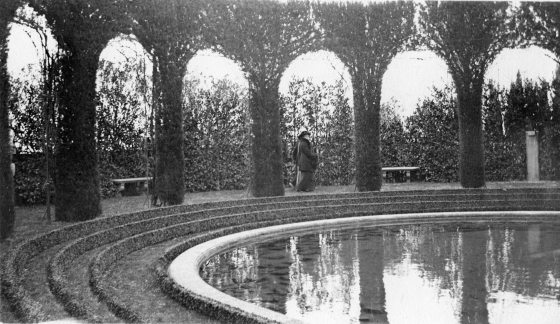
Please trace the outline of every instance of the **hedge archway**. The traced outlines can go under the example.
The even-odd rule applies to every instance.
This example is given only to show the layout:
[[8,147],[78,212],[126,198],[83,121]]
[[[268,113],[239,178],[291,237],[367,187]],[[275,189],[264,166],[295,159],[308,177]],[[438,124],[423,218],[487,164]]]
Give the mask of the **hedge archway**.
[[316,4],[314,11],[321,26],[325,40],[324,46],[336,54],[349,69],[352,80],[354,103],[356,165],[356,185],[359,191],[367,191],[380,190],[382,182],[379,129],[380,125],[380,106],[382,78],[393,57],[405,46],[407,42],[414,34],[414,4],[410,2],[389,2],[364,5],[360,3],[335,4],[337,3]]
[[89,220],[101,214],[97,153],[95,142],[95,105],[96,74],[100,53],[106,46],[109,40],[116,36],[117,26],[125,21],[119,14],[123,12],[117,4],[109,1],[93,4],[85,0],[78,1],[34,1],[30,4],[38,13],[44,15],[55,38],[64,54],[60,61],[62,82],[58,97],[59,101],[58,140],[56,155],[56,176],[55,180],[56,196],[56,219],[64,221]]
[[484,187],[485,183],[484,168],[484,152],[482,130],[482,91],[485,73],[489,65],[504,47],[514,41],[512,34],[510,23],[511,18],[508,12],[509,6],[507,2],[430,2],[421,7],[420,14],[420,25],[422,29],[425,44],[445,60],[452,76],[457,91],[460,142],[459,177],[462,186],[466,188]]
[[220,52],[241,64],[243,71],[247,73],[249,81],[249,108],[251,113],[253,142],[252,147],[253,165],[251,191],[255,197],[284,195],[282,150],[280,134],[279,85],[282,74],[290,62],[299,55],[311,50],[315,44],[318,36],[313,27],[309,4],[305,2],[291,2],[287,4],[269,0],[263,1],[249,0],[234,2],[222,0],[213,2],[208,25],[212,27],[212,32],[207,41]]

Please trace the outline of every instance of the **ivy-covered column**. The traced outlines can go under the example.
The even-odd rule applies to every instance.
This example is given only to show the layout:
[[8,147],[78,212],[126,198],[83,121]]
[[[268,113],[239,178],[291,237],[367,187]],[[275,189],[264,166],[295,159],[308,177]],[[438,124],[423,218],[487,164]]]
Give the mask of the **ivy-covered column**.
[[55,156],[56,162],[55,191],[55,211],[57,220],[66,221],[80,221],[92,219],[101,214],[98,163],[95,139],[96,89],[96,78],[99,56],[107,43],[115,34],[112,30],[114,26],[121,18],[116,16],[120,11],[113,2],[106,0],[93,3],[86,0],[70,1],[34,1],[34,9],[45,16],[53,34],[64,54],[61,60],[61,85],[58,95],[59,102],[57,128],[58,132]]
[[183,125],[183,79],[188,61],[193,57],[200,45],[204,28],[202,20],[203,7],[207,3],[199,0],[192,1],[172,0],[165,1],[151,0],[140,0],[128,3],[129,13],[133,19],[132,30],[144,47],[153,54],[154,62],[154,106],[155,112],[156,146],[155,195],[165,205],[181,204],[184,199],[185,186],[184,173],[184,157],[183,144],[184,140]]
[[60,95],[58,143],[56,153],[56,174],[55,183],[56,197],[55,201],[56,219],[63,221],[72,221],[92,219],[101,214],[98,166],[98,161],[95,143],[95,86],[97,62],[102,48],[74,48],[62,60],[62,90]]
[[252,151],[253,163],[255,166],[252,170],[252,191],[255,196],[279,196],[284,194],[282,166],[283,166],[280,131],[279,87],[279,80],[275,80],[270,84],[258,82],[260,80],[252,80],[249,87],[250,93],[250,101],[249,106],[252,119],[252,132],[253,136]]
[[169,205],[182,204],[185,190],[184,179],[184,158],[183,143],[184,139],[183,122],[183,102],[182,97],[183,79],[186,69],[186,62],[173,58],[166,58],[160,55],[157,60],[157,69],[155,93],[161,101],[157,106],[155,113],[156,150],[155,193],[162,203]]
[[317,4],[314,8],[324,36],[326,48],[334,52],[349,69],[352,80],[354,103],[355,132],[356,170],[356,185],[359,191],[369,191],[380,190],[382,183],[382,169],[380,151],[380,106],[382,79],[385,72],[393,57],[408,44],[408,41],[414,33],[414,4],[410,2],[390,2],[370,4],[366,6],[360,3],[337,3]]
[[381,145],[380,140],[380,101],[382,84],[381,79],[369,74],[366,62],[362,62],[361,67],[356,67],[351,74],[352,78],[354,104],[355,124],[356,179],[356,186],[359,191],[371,191],[380,190],[382,183],[382,165],[380,149]]
[[9,111],[8,107],[9,85],[9,78],[7,68],[7,58],[8,54],[7,39],[9,32],[9,24],[13,18],[19,1],[15,0],[5,0],[0,3],[0,239],[6,239],[13,231],[15,218],[14,199],[14,186],[13,177],[10,166],[11,164],[11,152],[9,134]]
[[[477,80],[468,85],[460,84],[462,85],[457,87],[457,100],[459,108],[458,114],[459,134],[459,159],[460,179],[466,179],[461,181],[463,187],[481,187],[485,184],[484,175],[485,171],[484,166],[484,150],[482,120],[482,80]],[[459,84],[463,81],[454,79],[455,84]]]
[[494,59],[504,47],[511,45],[514,39],[513,30],[509,24],[508,9],[508,2],[444,2],[427,2],[420,12],[420,23],[425,44],[444,59],[453,78],[457,92],[460,140],[460,150],[459,154],[460,168],[460,181],[462,186],[468,188],[484,187],[485,183],[484,166],[484,154],[481,113],[481,98],[485,72]]
[[218,0],[210,3],[207,27],[206,40],[223,54],[240,63],[243,70],[247,75],[250,83],[250,109],[252,121],[252,162],[253,166],[251,184],[251,190],[254,197],[284,196],[282,149],[280,131],[280,119],[278,87],[282,74],[292,60],[312,49],[318,36],[313,27],[309,4],[304,2],[296,2],[280,3],[268,0],[262,1],[251,0],[239,1]]

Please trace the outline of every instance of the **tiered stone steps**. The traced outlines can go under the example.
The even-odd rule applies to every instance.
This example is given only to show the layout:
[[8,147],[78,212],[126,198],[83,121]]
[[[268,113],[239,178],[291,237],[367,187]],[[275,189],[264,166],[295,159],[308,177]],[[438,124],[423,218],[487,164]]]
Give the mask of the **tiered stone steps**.
[[[426,190],[291,196],[270,198],[259,198],[169,207],[96,219],[67,226],[19,243],[6,255],[2,278],[2,290],[18,316],[25,322],[35,322],[70,317],[91,322],[153,322],[171,320],[160,314],[177,314],[173,321],[188,321],[206,323],[217,322],[205,316],[213,316],[218,322],[247,321],[230,312],[183,293],[167,275],[167,267],[170,261],[188,247],[222,235],[254,228],[293,222],[342,217],[403,213],[458,211],[560,210],[560,188],[524,188],[507,190],[495,189]],[[39,300],[26,282],[32,275],[48,286],[60,310],[54,318],[46,318],[44,309],[54,307],[51,301]],[[148,294],[142,297],[162,301],[155,307],[147,309],[135,305],[135,295]],[[138,280],[136,285],[117,284],[119,275],[126,272],[129,280]],[[138,273],[128,272],[122,266],[131,263],[139,269]],[[91,288],[87,295],[83,294],[85,284]],[[153,289],[156,282],[164,292]],[[146,287],[145,291],[137,291],[140,287]],[[32,274],[25,269],[32,267]]]

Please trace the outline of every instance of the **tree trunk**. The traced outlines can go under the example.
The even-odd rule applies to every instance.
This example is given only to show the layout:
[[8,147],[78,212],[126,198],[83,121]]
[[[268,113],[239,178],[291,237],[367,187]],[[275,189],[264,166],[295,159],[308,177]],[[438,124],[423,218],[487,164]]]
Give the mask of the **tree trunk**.
[[273,84],[267,84],[264,82],[252,82],[250,88],[250,108],[252,119],[252,132],[253,136],[252,153],[253,158],[252,183],[251,189],[253,196],[260,197],[283,196],[285,192],[283,184],[283,171],[282,148],[280,132],[280,119],[278,86],[280,82],[273,82]]
[[482,84],[473,86],[467,87],[457,86],[458,102],[458,118],[459,126],[460,154],[459,159],[460,163],[459,167],[460,171],[459,177],[461,185],[465,188],[477,188],[485,186],[484,153],[481,112],[482,102]]
[[380,109],[381,81],[371,81],[371,77],[359,71],[353,76],[355,128],[356,176],[356,186],[359,191],[380,191],[382,184],[382,179],[380,149]]
[[95,125],[96,105],[95,101],[96,89],[96,75],[99,57],[101,50],[100,46],[92,46],[88,48],[75,49],[62,59],[62,88],[59,94],[60,101],[59,142],[56,154],[56,197],[55,201],[56,219],[63,221],[79,221],[92,219],[101,214],[98,166],[98,159],[95,142]]
[[158,59],[160,70],[158,77],[160,81],[158,88],[160,95],[161,101],[156,112],[156,119],[155,123],[156,133],[156,177],[155,193],[164,205],[175,205],[183,203],[185,190],[184,176],[183,127],[182,93],[183,79],[186,64],[167,58],[159,57]]
[[9,30],[8,25],[16,9],[16,2],[8,0],[5,4],[5,6],[1,6],[2,12],[0,12],[0,239],[4,239],[11,235],[14,225],[15,218],[14,197],[14,184],[13,177],[10,166],[11,164],[11,152],[9,134],[9,120],[8,107],[9,81],[7,67],[7,38],[9,34]]

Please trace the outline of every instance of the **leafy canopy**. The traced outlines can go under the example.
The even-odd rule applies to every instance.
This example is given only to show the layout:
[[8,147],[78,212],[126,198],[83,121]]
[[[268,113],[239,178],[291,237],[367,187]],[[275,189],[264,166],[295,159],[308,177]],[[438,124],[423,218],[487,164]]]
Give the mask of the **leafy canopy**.
[[545,48],[556,54],[556,61],[560,63],[560,2],[522,2],[520,13],[521,17],[520,28],[526,41],[530,44],[536,44]]
[[318,36],[312,24],[309,3],[301,1],[292,1],[285,3],[269,0],[260,1],[252,0],[232,1],[223,0],[212,2],[207,25],[209,29],[206,35],[208,43],[221,53],[240,63],[244,72],[246,72],[253,83],[266,84],[273,82],[278,83],[284,70],[299,55],[312,50]]
[[434,51],[445,60],[457,86],[462,87],[472,82],[482,85],[487,68],[492,62],[502,49],[513,44],[515,38],[514,32],[511,28],[511,17],[507,2],[464,2],[430,1],[421,6],[419,23],[423,42],[429,49]]
[[358,3],[353,2],[349,3],[316,3],[313,8],[316,18],[319,23],[325,47],[338,55],[345,65],[350,68],[351,74],[355,74],[360,66],[365,62],[369,72],[380,78],[393,57],[401,50],[411,43],[415,29],[413,20],[414,6],[412,2],[397,2],[377,3],[365,5]]

